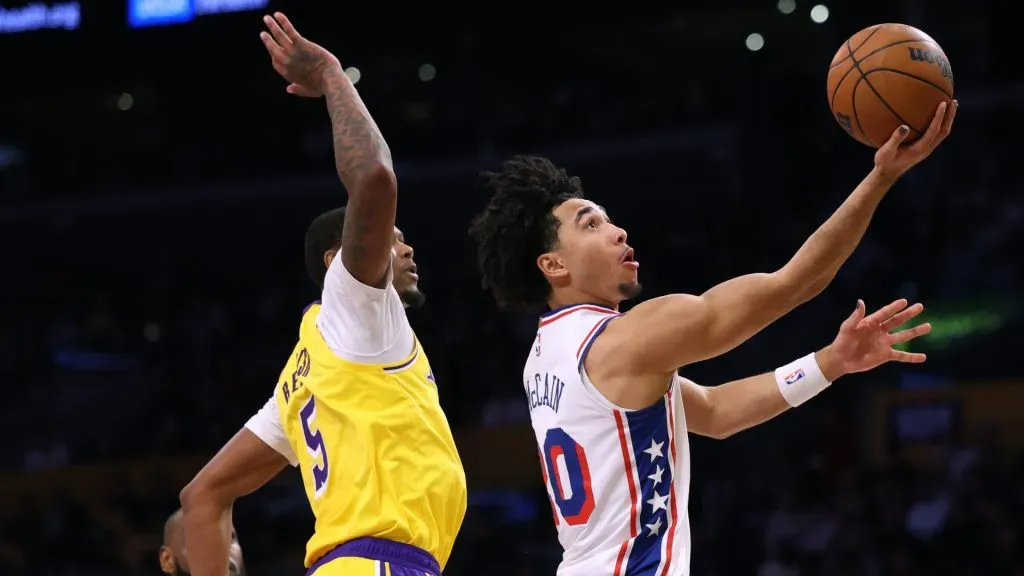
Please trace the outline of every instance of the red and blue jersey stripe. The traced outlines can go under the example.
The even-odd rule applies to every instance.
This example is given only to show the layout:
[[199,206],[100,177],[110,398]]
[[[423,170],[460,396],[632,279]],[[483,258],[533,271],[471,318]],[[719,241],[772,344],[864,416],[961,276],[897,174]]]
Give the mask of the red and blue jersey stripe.
[[619,410],[614,411],[630,498],[630,539],[621,545],[614,571],[615,576],[651,576],[668,574],[678,514],[674,485],[675,473],[675,442],[671,390],[655,404],[642,410],[633,411]]

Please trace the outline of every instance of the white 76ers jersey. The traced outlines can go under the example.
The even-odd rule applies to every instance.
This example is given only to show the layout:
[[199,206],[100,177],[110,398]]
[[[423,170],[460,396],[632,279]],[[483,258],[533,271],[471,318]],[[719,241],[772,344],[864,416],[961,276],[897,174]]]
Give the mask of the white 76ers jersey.
[[688,515],[689,453],[678,375],[658,402],[643,410],[624,410],[602,397],[587,377],[582,363],[593,341],[619,313],[603,306],[585,304],[555,310],[543,316],[524,371],[524,386],[539,448],[543,478],[553,508],[554,520],[564,553],[557,576],[688,576],[691,547]]

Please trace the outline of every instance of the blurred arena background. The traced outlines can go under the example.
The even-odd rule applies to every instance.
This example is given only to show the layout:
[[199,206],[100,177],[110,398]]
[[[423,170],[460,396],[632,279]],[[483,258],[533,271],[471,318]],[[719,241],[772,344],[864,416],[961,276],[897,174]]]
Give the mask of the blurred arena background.
[[[807,406],[725,442],[693,438],[693,575],[1024,575],[1024,201],[1021,168],[1024,86],[1011,3],[991,1],[860,0],[719,0],[666,5],[423,2],[411,5],[251,0],[40,2],[0,1],[0,53],[5,61],[0,102],[0,374],[0,575],[155,575],[163,521],[177,506],[177,493],[205,461],[264,402],[295,339],[301,308],[316,295],[302,268],[302,237],[309,218],[346,200],[332,169],[328,119],[322,103],[287,96],[258,39],[263,11],[283,9],[306,35],[334,51],[348,68],[394,151],[401,190],[399,224],[414,245],[429,303],[412,320],[431,357],[469,477],[472,504],[446,575],[552,575],[560,553],[542,486],[519,377],[536,319],[500,315],[480,288],[465,229],[485,200],[474,187],[475,172],[516,151],[547,153],[582,176],[589,195],[608,207],[643,255],[645,295],[701,290],[730,276],[780,265],[871,166],[871,151],[846,136],[828,115],[825,71],[840,41],[865,26],[890,20],[919,26],[942,44],[954,68],[961,111],[951,139],[891,192],[863,244],[828,291],[731,354],[684,370],[704,385],[767,370],[826,343],[859,297],[876,306],[900,295],[923,300],[936,330],[918,348],[931,354],[927,365],[848,377]],[[298,473],[288,469],[272,485],[239,503],[234,517],[251,575],[299,574],[311,522]]]

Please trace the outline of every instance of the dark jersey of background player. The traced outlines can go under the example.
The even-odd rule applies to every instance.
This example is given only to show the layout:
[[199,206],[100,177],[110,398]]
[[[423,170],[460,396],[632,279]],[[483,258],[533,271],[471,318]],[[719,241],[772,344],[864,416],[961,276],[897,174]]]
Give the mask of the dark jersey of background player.
[[[190,576],[187,549],[185,545],[184,532],[182,524],[182,510],[178,509],[166,520],[163,532],[163,543],[159,551],[159,559],[161,571],[165,574],[173,576]],[[230,536],[230,542],[227,552],[228,575],[233,576],[245,576],[246,572],[243,560],[242,551],[233,526],[229,522]]]

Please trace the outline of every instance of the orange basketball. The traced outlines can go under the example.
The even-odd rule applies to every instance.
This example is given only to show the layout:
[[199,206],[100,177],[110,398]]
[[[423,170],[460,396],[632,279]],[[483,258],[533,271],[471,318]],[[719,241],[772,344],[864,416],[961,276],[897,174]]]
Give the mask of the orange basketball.
[[926,131],[939,104],[952,101],[954,84],[951,66],[941,47],[924,32],[907,25],[890,23],[872,26],[856,33],[839,48],[830,66],[827,79],[827,94],[832,115],[846,132],[860,142],[876,148],[884,144],[902,123],[911,128],[906,142],[914,141]]

